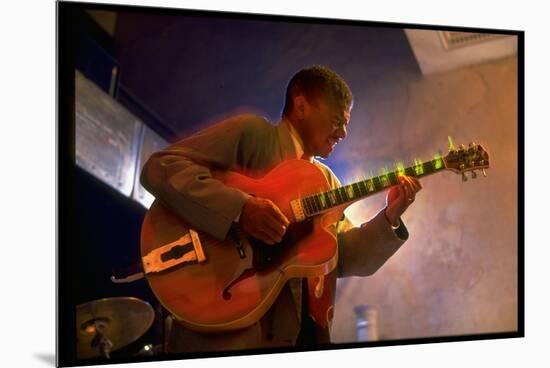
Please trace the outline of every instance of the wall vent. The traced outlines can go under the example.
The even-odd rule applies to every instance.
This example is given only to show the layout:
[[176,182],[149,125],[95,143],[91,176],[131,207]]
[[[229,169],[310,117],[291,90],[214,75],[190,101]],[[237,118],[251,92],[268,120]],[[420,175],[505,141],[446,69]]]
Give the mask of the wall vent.
[[439,35],[444,48],[448,50],[464,47],[481,43],[504,37],[504,35],[485,33],[459,32],[445,31],[440,31]]

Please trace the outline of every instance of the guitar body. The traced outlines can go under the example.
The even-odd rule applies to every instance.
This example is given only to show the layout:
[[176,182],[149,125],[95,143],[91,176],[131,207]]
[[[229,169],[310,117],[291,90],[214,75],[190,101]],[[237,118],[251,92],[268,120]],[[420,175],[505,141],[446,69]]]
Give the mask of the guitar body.
[[[227,185],[240,189],[252,195],[269,199],[274,202],[291,222],[281,243],[270,246],[248,237],[232,229],[225,240],[221,241],[203,232],[197,232],[205,258],[201,261],[186,262],[162,271],[146,273],[146,278],[159,301],[186,326],[194,330],[204,332],[224,332],[247,327],[259,320],[273,303],[287,280],[296,277],[309,277],[325,275],[335,268],[337,263],[337,245],[335,236],[328,228],[339,220],[345,207],[337,208],[317,216],[298,222],[290,205],[291,201],[329,188],[328,182],[319,168],[306,160],[290,160],[282,163],[260,179],[254,179],[234,172],[218,172],[212,174]],[[159,201],[155,201],[146,215],[143,223],[141,237],[141,251],[142,259],[151,252],[175,241],[189,232],[189,226]],[[182,250],[192,252],[193,245],[185,245]]]

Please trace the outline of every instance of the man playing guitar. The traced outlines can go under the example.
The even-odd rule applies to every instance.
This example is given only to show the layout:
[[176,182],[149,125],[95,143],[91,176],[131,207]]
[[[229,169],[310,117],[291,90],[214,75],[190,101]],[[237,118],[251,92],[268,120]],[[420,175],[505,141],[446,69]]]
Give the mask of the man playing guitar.
[[[294,218],[271,199],[255,195],[230,185],[214,172],[228,171],[243,173],[252,178],[260,178],[278,165],[289,160],[306,160],[317,168],[329,189],[340,188],[340,182],[327,166],[318,161],[316,157],[326,158],[331,154],[338,142],[346,137],[353,101],[350,89],[341,77],[326,67],[312,66],[301,70],[293,76],[287,87],[285,104],[280,121],[275,127],[259,116],[243,115],[232,117],[178,142],[151,156],[143,168],[141,179],[144,187],[154,195],[158,201],[194,229],[201,231],[215,239],[227,239],[235,230],[262,243],[262,247],[280,247]],[[288,279],[261,313],[238,328],[215,331],[195,329],[175,318],[169,318],[166,351],[171,352],[188,352],[245,349],[330,343],[330,328],[333,314],[334,292],[337,277],[366,276],[373,274],[395,253],[408,237],[408,232],[400,217],[413,202],[422,185],[413,177],[400,174],[398,184],[388,187],[385,207],[369,221],[355,228],[343,214],[325,228],[336,238],[337,247],[334,264],[318,277],[292,277]],[[272,191],[284,190],[284,182],[273,181]],[[303,183],[296,179],[293,186],[300,187]],[[163,303],[169,303],[171,297],[166,297]],[[203,314],[208,317],[208,310],[201,310]],[[294,179],[289,174],[286,181]]]

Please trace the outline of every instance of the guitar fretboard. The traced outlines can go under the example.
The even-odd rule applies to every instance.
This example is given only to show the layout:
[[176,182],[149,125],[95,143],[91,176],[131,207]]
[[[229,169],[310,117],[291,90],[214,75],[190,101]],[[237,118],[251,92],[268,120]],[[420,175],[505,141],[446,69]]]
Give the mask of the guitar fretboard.
[[404,167],[398,168],[394,171],[383,171],[381,175],[376,176],[336,188],[332,190],[317,193],[301,199],[303,207],[307,216],[313,216],[343,204],[354,202],[358,200],[379,192],[399,183],[399,176],[407,175],[418,178],[438,172],[445,169],[445,163],[441,157],[436,157],[434,160],[423,162],[418,161],[412,166],[405,168]]

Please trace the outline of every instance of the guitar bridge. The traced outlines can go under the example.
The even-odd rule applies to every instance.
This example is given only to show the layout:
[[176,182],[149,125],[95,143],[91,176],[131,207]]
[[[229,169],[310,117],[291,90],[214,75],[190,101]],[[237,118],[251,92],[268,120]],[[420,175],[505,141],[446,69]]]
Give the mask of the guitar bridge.
[[[201,263],[206,261],[205,253],[197,232],[189,228],[189,233],[183,236],[175,241],[162,246],[151,251],[146,256],[142,257],[143,265],[145,274],[164,271],[184,263],[195,262]],[[190,248],[187,252],[186,250]]]

